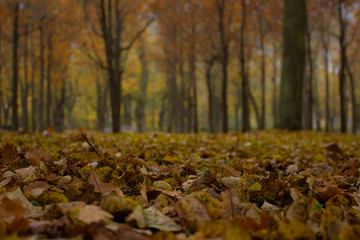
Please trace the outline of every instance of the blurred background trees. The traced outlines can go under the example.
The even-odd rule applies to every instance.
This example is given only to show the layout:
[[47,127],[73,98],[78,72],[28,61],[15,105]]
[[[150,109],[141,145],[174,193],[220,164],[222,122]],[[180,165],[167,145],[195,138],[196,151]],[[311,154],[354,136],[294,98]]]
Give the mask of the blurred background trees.
[[360,2],[356,0],[271,0],[169,0],[165,1],[153,0],[0,0],[0,126],[5,129],[32,131],[52,130],[61,131],[80,127],[102,131],[164,131],[181,133],[247,131],[277,127],[292,129],[313,129],[329,131],[358,132],[360,127],[359,92],[358,80],[360,76]]

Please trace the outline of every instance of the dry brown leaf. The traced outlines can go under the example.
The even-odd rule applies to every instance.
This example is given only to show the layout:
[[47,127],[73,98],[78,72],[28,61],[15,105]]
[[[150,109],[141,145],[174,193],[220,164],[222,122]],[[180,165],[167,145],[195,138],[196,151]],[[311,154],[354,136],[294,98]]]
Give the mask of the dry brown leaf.
[[50,186],[47,182],[43,181],[37,181],[33,183],[31,183],[27,186],[25,186],[23,190],[28,192],[34,196],[34,197],[38,197],[39,196],[45,191],[50,188]]
[[19,175],[22,179],[29,177],[30,175],[34,175],[35,176],[34,174],[36,169],[37,169],[37,167],[31,166],[30,166],[26,168],[23,168],[15,170],[15,173]]
[[5,186],[11,181],[11,177],[9,177],[0,182],[0,188],[4,187]]
[[26,152],[25,156],[28,160],[29,158],[29,163],[34,166],[39,166],[41,161],[45,162],[49,162],[51,160],[51,156],[50,153],[46,153],[43,148],[39,148],[41,149],[31,149]]
[[106,221],[113,218],[112,214],[109,213],[101,209],[101,207],[94,205],[86,205],[80,212],[78,216],[78,219],[85,223],[89,224],[94,223]]
[[95,172],[94,170],[91,170],[90,174],[89,183],[90,184],[94,185],[94,191],[100,193],[105,193],[116,189],[117,188],[113,185],[106,183],[102,182],[99,177]]
[[196,229],[200,226],[200,224],[206,221],[210,220],[210,219],[207,212],[205,207],[194,197],[190,196],[189,196],[182,199],[176,204],[176,208],[179,215],[184,222],[186,226],[191,228]]
[[0,152],[2,158],[1,159],[1,163],[5,165],[14,163],[15,162],[18,160],[16,157],[17,152],[16,147],[16,146],[10,143],[5,143],[2,150]]
[[0,219],[8,223],[10,223],[16,219],[17,218],[22,218],[27,217],[28,213],[28,209],[23,206],[22,202],[18,199],[14,199],[12,200],[5,196],[2,200],[1,202],[0,209]]

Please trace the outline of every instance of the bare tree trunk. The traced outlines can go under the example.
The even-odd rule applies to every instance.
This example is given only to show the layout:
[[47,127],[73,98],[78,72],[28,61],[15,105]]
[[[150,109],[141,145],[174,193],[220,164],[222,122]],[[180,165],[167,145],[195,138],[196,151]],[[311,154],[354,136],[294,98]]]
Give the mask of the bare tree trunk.
[[[192,43],[190,57],[189,61],[190,75],[190,76],[192,88],[192,105],[191,103],[192,108],[193,124],[192,128],[194,133],[198,133],[198,124],[197,105],[197,93],[196,74],[196,67],[195,65],[196,63],[195,48]],[[196,30],[192,29],[193,34],[195,35],[195,31]],[[194,25],[191,27],[194,28]]]
[[44,130],[44,119],[43,115],[44,109],[44,70],[45,65],[44,56],[44,25],[43,27],[44,22],[45,21],[41,20],[40,25],[40,76],[39,103],[38,113],[39,115],[38,119],[39,123],[39,130],[42,131]]
[[28,80],[28,43],[27,45],[28,39],[28,25],[26,25],[25,28],[24,48],[24,75],[23,84],[20,80],[21,87],[21,91],[22,97],[21,96],[22,112],[22,128],[23,126],[24,131],[28,131],[28,103],[27,105],[28,99],[28,91],[29,87]]
[[272,79],[273,87],[272,99],[273,97],[272,104],[273,120],[273,124],[274,128],[276,126],[277,110],[278,103],[277,102],[277,76],[278,78],[277,71],[277,61],[278,49],[276,44],[274,40],[273,53],[273,75]]
[[18,55],[19,27],[19,10],[20,2],[15,2],[13,8],[14,6],[13,11],[14,16],[13,23],[13,28],[12,45],[13,43],[12,50],[13,59],[12,66],[12,71],[13,75],[12,84],[12,129],[13,131],[17,131],[19,126],[18,125],[18,102],[17,104],[18,96]]
[[144,42],[142,42],[142,46],[139,49],[138,53],[141,64],[141,74],[140,81],[141,95],[137,101],[136,112],[137,131],[141,133],[145,132],[146,130],[146,117],[145,110],[147,98],[146,91],[147,91],[148,79],[148,66],[146,57],[145,46]]
[[240,32],[240,59],[241,67],[242,89],[242,131],[245,132],[250,131],[249,102],[248,104],[249,96],[249,89],[247,76],[246,72],[245,59],[244,45],[245,39],[244,34],[245,30],[246,14],[246,4],[245,0],[242,0],[242,20]]
[[265,36],[263,22],[263,16],[262,14],[258,14],[259,29],[260,35],[260,39],[261,59],[261,116],[259,128],[261,130],[265,129],[266,125],[266,99],[265,101],[266,97],[266,68],[265,55],[264,38]]
[[46,112],[46,128],[48,128],[53,125],[51,121],[51,109],[52,99],[51,76],[52,58],[52,36],[50,32],[48,35],[48,43],[47,47],[48,49],[48,53],[47,58],[48,56],[47,73],[47,93]]
[[209,131],[212,133],[216,133],[215,120],[214,109],[215,111],[214,101],[215,95],[214,97],[214,92],[212,84],[211,73],[213,66],[215,62],[216,56],[214,55],[207,61],[206,62],[206,70],[205,75],[208,93],[208,109],[209,107],[208,117]]
[[358,105],[357,103],[355,89],[356,91],[355,80],[353,74],[351,71],[348,61],[346,65],[346,70],[348,74],[350,83],[351,96],[352,112],[352,133],[357,133],[358,129]]
[[255,112],[257,123],[258,129],[260,129],[261,121],[261,115],[260,115],[258,107],[255,99],[252,93],[250,92],[249,91],[249,95],[251,103],[253,106]]
[[305,123],[304,121],[305,129],[309,130],[313,129],[313,80],[313,68],[312,59],[311,38],[311,33],[309,27],[310,27],[308,23],[308,16],[305,17],[306,23],[306,50],[307,50],[306,54],[307,58],[308,74],[306,84],[304,85],[305,89],[305,102],[304,115]]
[[340,110],[341,128],[341,132],[346,134],[347,130],[347,122],[346,101],[345,89],[346,77],[345,73],[346,69],[346,32],[345,34],[346,29],[346,25],[345,21],[343,17],[343,6],[344,2],[343,0],[339,0],[338,5],[337,5],[339,17],[340,33],[338,40],[339,40],[340,50],[340,62],[339,79],[339,83],[340,105]]
[[303,95],[301,89],[303,89],[305,55],[305,33],[306,29],[305,22],[305,0],[299,0],[295,1],[291,0],[284,0],[283,36],[284,40],[284,44],[283,55],[279,105],[277,127],[285,129],[296,130],[302,128],[302,109]]
[[323,59],[324,57],[324,65],[325,85],[325,128],[326,132],[329,132],[330,128],[330,83],[328,71],[329,65],[328,59],[329,53],[329,46],[328,48],[329,43],[329,39],[325,37],[325,30],[323,25],[320,34],[321,32],[321,38],[322,46],[324,50]]
[[35,77],[36,63],[36,59],[35,48],[33,43],[33,39],[31,37],[31,49],[32,53],[31,66],[31,89],[31,123],[32,123],[31,127],[33,132],[35,132],[37,128],[36,123],[36,110],[37,104],[35,90]]
[[221,48],[221,61],[222,71],[221,94],[221,108],[222,130],[223,134],[228,132],[228,120],[227,97],[227,89],[228,75],[227,70],[229,54],[229,50],[228,41],[225,28],[226,28],[225,18],[226,0],[215,0],[216,5],[218,14],[218,21],[219,33]]
[[0,24],[0,129],[2,126],[2,118],[3,104],[2,87],[2,78],[3,62],[3,58],[2,53],[3,55],[2,42],[2,27]]

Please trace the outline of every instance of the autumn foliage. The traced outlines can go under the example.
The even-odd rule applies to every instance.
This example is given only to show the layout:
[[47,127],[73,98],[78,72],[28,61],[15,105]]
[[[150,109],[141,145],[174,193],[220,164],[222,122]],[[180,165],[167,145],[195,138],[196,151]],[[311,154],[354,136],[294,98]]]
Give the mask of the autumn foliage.
[[2,239],[14,239],[33,236],[40,238],[81,237],[88,239],[209,239],[215,238],[228,239],[274,239],[355,239],[359,230],[360,195],[358,194],[359,140],[358,136],[296,132],[269,131],[242,135],[173,135],[157,134],[89,135],[70,133],[59,135],[3,135],[0,162],[0,235]]

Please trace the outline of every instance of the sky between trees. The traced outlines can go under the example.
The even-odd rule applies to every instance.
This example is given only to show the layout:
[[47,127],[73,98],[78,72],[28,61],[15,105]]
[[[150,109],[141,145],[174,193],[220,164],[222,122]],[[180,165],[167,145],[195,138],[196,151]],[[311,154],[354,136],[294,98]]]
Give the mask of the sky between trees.
[[4,129],[35,131],[51,129],[62,131],[79,127],[104,131],[164,131],[182,133],[205,131],[214,133],[273,128],[300,129],[313,129],[330,131],[357,132],[360,127],[359,85],[360,69],[360,0],[354,0],[197,0],[0,0],[0,124]]

